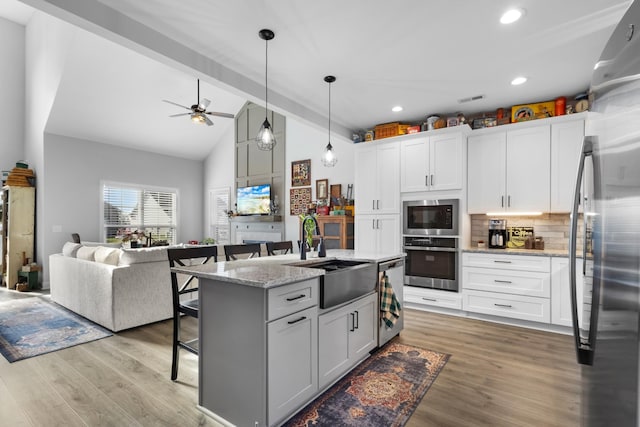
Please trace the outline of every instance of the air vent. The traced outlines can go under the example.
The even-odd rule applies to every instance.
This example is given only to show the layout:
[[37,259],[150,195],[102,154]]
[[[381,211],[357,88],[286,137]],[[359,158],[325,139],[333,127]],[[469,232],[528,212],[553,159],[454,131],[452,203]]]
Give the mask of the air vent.
[[470,97],[460,99],[459,98],[458,103],[466,103],[483,99],[485,98],[485,95],[478,95]]

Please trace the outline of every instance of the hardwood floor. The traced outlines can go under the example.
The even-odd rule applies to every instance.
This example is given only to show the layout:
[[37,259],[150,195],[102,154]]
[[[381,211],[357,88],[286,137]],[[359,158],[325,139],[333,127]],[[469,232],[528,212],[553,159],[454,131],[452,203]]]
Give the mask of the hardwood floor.
[[[10,364],[0,356],[0,425],[23,426],[92,426],[102,425],[123,426],[214,426],[219,425],[197,410],[197,357],[182,351],[178,382],[170,381],[172,322],[165,321],[115,334],[111,337]],[[578,426],[580,409],[579,369],[575,361],[570,337],[485,322],[407,309],[404,331],[398,339],[402,342],[450,354],[450,359],[409,421],[408,426]],[[0,289],[0,300],[33,296]],[[182,323],[188,333],[195,334],[198,326],[195,319],[185,318]]]

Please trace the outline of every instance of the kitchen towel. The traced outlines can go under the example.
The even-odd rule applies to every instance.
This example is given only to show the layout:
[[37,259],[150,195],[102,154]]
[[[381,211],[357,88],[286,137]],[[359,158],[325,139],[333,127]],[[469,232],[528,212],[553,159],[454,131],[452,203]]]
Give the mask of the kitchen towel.
[[399,302],[396,297],[388,276],[384,272],[380,281],[380,305],[381,317],[387,328],[392,328],[400,315],[401,307]]

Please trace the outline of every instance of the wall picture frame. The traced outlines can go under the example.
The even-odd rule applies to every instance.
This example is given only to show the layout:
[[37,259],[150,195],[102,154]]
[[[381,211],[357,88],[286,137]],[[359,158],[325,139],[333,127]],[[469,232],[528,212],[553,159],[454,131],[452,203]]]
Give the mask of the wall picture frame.
[[340,203],[340,199],[342,195],[341,190],[341,184],[334,184],[330,186],[330,198],[331,204],[332,206],[341,204]]
[[305,160],[293,161],[291,164],[291,187],[311,186],[311,159],[307,159]]
[[309,205],[311,202],[311,187],[305,188],[290,188],[290,215],[295,215],[306,214],[308,210]]
[[320,180],[316,180],[316,200],[323,200],[328,198],[329,197],[328,192],[328,179],[322,179]]

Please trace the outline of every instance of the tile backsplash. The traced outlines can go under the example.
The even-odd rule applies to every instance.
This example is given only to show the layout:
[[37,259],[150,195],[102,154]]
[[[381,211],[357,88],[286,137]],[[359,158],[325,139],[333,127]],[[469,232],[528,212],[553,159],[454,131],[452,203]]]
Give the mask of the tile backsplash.
[[[470,215],[471,223],[471,247],[477,247],[478,241],[482,240],[487,243],[488,235],[489,219],[505,218],[507,227],[533,227],[535,236],[544,238],[545,250],[568,250],[568,242],[570,222],[570,218],[569,214],[552,214],[550,213],[539,216],[519,216],[515,217],[509,216],[502,217],[496,216],[489,217],[483,214]],[[579,217],[578,236],[581,236],[581,221]],[[581,239],[579,238],[577,244],[581,248]]]

